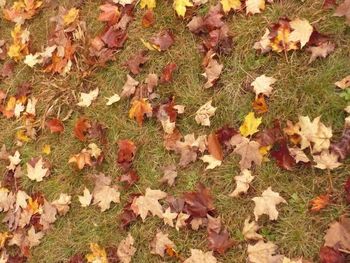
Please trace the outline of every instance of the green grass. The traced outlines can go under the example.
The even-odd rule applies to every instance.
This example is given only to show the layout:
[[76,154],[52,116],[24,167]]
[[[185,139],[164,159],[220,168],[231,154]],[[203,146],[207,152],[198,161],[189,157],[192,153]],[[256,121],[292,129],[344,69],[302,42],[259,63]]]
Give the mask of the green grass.
[[[45,74],[37,70],[30,69],[21,63],[17,66],[14,77],[0,83],[0,88],[13,92],[18,84],[24,81],[33,81],[34,95],[40,99],[38,105],[38,116],[60,95],[55,111],[61,106],[63,117],[70,109],[74,110],[72,117],[65,123],[66,129],[62,135],[52,135],[46,130],[41,131],[37,142],[27,143],[20,150],[24,163],[33,157],[41,155],[41,149],[44,144],[52,145],[52,153],[48,158],[53,164],[52,174],[41,183],[34,183],[24,179],[23,186],[27,192],[42,191],[49,201],[55,199],[63,192],[73,196],[71,209],[67,215],[59,218],[38,247],[33,248],[30,262],[61,262],[78,252],[87,253],[90,242],[96,242],[106,247],[118,244],[128,233],[119,228],[118,216],[130,192],[143,192],[147,187],[158,188],[175,195],[194,189],[199,181],[211,187],[215,200],[215,208],[234,239],[241,240],[241,231],[244,219],[252,215],[253,205],[251,199],[270,186],[288,201],[288,205],[279,206],[280,217],[276,222],[261,221],[263,235],[278,245],[281,253],[293,257],[301,256],[315,261],[328,224],[344,212],[348,211],[341,194],[343,182],[349,174],[349,161],[333,173],[336,203],[319,213],[308,212],[309,201],[316,196],[325,192],[328,186],[326,174],[319,170],[304,168],[289,172],[280,170],[273,162],[266,163],[253,171],[257,176],[248,195],[234,200],[228,196],[234,187],[233,177],[239,173],[238,158],[231,155],[226,158],[223,165],[212,171],[204,171],[205,165],[199,161],[180,171],[175,186],[170,188],[161,185],[158,181],[161,177],[161,168],[164,164],[177,163],[178,157],[163,148],[161,126],[153,120],[148,120],[142,128],[127,117],[131,102],[124,100],[110,107],[105,106],[104,98],[120,92],[128,72],[122,64],[131,55],[144,49],[139,37],[146,39],[163,28],[171,28],[176,36],[175,45],[163,53],[149,52],[150,59],[144,66],[141,74],[134,78],[141,82],[148,73],[161,73],[161,69],[169,62],[175,62],[178,66],[173,82],[156,88],[162,100],[174,94],[177,103],[186,105],[185,113],[176,123],[182,133],[208,134],[226,124],[238,127],[244,117],[251,109],[251,102],[254,96],[246,88],[247,84],[262,73],[278,79],[269,102],[270,111],[263,117],[263,127],[269,127],[274,119],[287,120],[296,120],[299,115],[308,115],[312,118],[322,115],[324,123],[332,126],[336,138],[342,132],[346,102],[335,91],[334,82],[349,74],[350,62],[350,28],[346,26],[343,18],[332,17],[332,12],[321,10],[322,0],[299,1],[285,0],[268,6],[264,13],[251,16],[240,14],[229,15],[227,22],[234,36],[234,49],[230,55],[219,57],[224,69],[216,89],[203,90],[202,86],[205,81],[202,76],[201,55],[196,49],[201,40],[190,33],[186,26],[187,22],[176,18],[169,2],[160,0],[156,9],[156,24],[147,30],[141,27],[142,10],[136,10],[135,19],[128,30],[128,39],[123,50],[116,55],[116,61],[109,63],[107,67],[96,72],[90,79],[93,87],[100,87],[99,99],[89,108],[83,109],[76,107],[73,93],[78,94],[81,90],[81,80],[73,73],[64,78]],[[305,17],[320,31],[330,35],[337,46],[336,51],[327,58],[318,60],[308,66],[309,54],[305,51],[288,53],[288,60],[282,55],[271,53],[262,56],[253,49],[253,45],[262,35],[266,26],[285,14],[290,18]],[[86,176],[91,173],[102,172],[115,178],[121,174],[115,163],[117,147],[115,143],[120,139],[132,139],[138,147],[134,165],[140,176],[140,181],[130,191],[121,190],[121,202],[102,214],[96,207],[81,208],[76,196],[82,193],[85,184],[91,189],[92,183]],[[140,220],[130,227],[137,249],[133,262],[162,262],[161,258],[150,254],[149,244],[158,228],[168,232],[181,254],[188,256],[190,248],[207,249],[205,229],[197,232],[184,229],[179,232],[163,225],[158,218],[148,218],[144,224]],[[106,160],[101,168],[78,171],[67,163],[70,156],[88,145],[75,140],[72,130],[75,122],[81,115],[100,122],[108,128],[108,146],[105,150]],[[47,8],[27,23],[32,35],[33,47],[38,50],[47,43],[49,28],[48,19],[57,13],[51,8]],[[97,21],[99,1],[87,0],[82,7],[81,18],[87,22],[89,35],[94,36],[101,30],[102,24]],[[213,105],[218,107],[210,128],[199,127],[194,120],[195,111],[209,99],[213,99]],[[15,148],[14,129],[21,124],[16,121],[0,118],[0,145],[4,142],[9,149]],[[246,262],[246,242],[240,242],[237,246],[218,258],[220,262]],[[10,30],[14,24],[2,20],[0,26],[1,37],[10,41]],[[70,9],[76,1],[59,1],[62,6]],[[5,170],[6,163],[0,163],[0,173]],[[206,13],[207,6],[201,8],[200,13]]]

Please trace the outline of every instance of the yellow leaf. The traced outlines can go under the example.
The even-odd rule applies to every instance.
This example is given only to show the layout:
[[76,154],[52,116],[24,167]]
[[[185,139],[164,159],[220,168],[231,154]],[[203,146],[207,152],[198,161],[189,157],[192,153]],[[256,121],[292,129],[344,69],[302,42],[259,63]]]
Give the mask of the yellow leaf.
[[239,0],[222,0],[220,1],[224,12],[227,13],[231,10],[231,9],[236,10],[241,8],[241,1]]
[[6,241],[8,238],[12,237],[12,234],[10,234],[7,232],[2,232],[4,233],[0,233],[0,247],[1,249],[4,248]]
[[25,130],[18,130],[16,133],[16,138],[20,141],[25,142],[29,142],[30,140],[30,138],[25,134]]
[[51,152],[51,146],[47,144],[45,144],[42,149],[43,150],[41,151],[47,155],[49,155]]
[[65,26],[69,25],[75,21],[79,15],[79,9],[73,8],[71,8],[63,17],[64,24]]
[[107,254],[104,248],[102,248],[96,243],[90,243],[90,249],[92,253],[87,254],[86,257],[87,261],[89,262],[98,263],[108,263]]
[[256,133],[257,131],[258,133],[258,126],[261,124],[262,118],[255,118],[254,112],[250,112],[245,118],[244,122],[240,128],[239,129],[241,134],[245,137],[247,137]]
[[146,5],[148,9],[154,9],[156,6],[156,0],[141,0],[140,5],[142,9],[146,7]]
[[42,211],[42,210],[36,198],[34,201],[31,197],[28,200],[28,205],[26,209],[30,211],[32,214],[39,213],[37,212],[41,213]]
[[141,41],[145,47],[149,50],[154,51],[159,51],[160,53],[161,49],[156,45],[152,44],[151,43],[147,41],[142,38],[140,38]]
[[142,99],[135,100],[132,102],[132,106],[129,112],[129,116],[132,120],[133,119],[135,118],[140,127],[141,126],[142,126],[145,113],[146,114],[151,114],[152,112],[152,108],[149,102],[144,98],[140,98]]
[[176,11],[176,12],[179,16],[184,17],[186,12],[186,7],[190,7],[194,5],[188,0],[174,0],[173,7]]

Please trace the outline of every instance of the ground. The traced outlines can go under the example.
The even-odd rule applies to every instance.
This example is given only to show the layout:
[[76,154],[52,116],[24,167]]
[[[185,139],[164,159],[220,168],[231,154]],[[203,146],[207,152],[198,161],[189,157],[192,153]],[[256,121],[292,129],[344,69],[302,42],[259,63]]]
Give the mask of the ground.
[[[52,175],[40,183],[24,180],[23,186],[28,192],[41,191],[50,201],[56,198],[63,192],[71,194],[74,198],[68,215],[58,218],[53,228],[44,238],[39,246],[33,249],[30,262],[63,262],[76,253],[89,251],[89,242],[96,242],[103,246],[117,245],[128,233],[119,227],[118,215],[126,201],[129,191],[121,190],[121,203],[102,213],[95,207],[81,208],[76,196],[82,193],[84,185],[91,186],[85,177],[90,173],[102,172],[113,177],[121,175],[116,165],[117,139],[131,139],[139,146],[134,165],[141,179],[131,191],[143,193],[147,187],[162,189],[172,194],[193,190],[199,181],[212,189],[217,211],[233,239],[242,241],[241,231],[244,219],[252,215],[253,203],[251,199],[270,186],[288,201],[288,205],[280,205],[278,221],[271,223],[262,222],[264,237],[278,245],[281,253],[291,257],[301,256],[317,262],[318,252],[323,242],[324,233],[329,223],[348,210],[342,196],[343,183],[349,174],[349,160],[332,174],[335,189],[334,203],[320,213],[312,213],[307,209],[311,199],[327,191],[328,184],[326,172],[308,167],[285,172],[270,161],[254,171],[257,176],[252,189],[246,197],[235,199],[228,196],[234,187],[233,177],[239,174],[238,159],[231,155],[225,159],[223,165],[211,171],[204,171],[205,166],[201,161],[179,171],[175,187],[170,188],[160,184],[161,168],[164,164],[177,163],[178,156],[166,151],[163,145],[160,125],[154,120],[146,121],[142,128],[128,117],[129,102],[124,100],[108,108],[104,100],[99,98],[91,107],[83,109],[74,105],[74,98],[82,89],[79,77],[72,74],[65,77],[48,75],[19,63],[12,78],[2,82],[0,88],[11,91],[22,81],[32,81],[35,95],[39,99],[38,108],[39,114],[58,97],[64,113],[71,107],[74,111],[72,117],[65,123],[66,129],[62,135],[51,134],[43,129],[38,141],[26,144],[21,149],[23,163],[40,154],[43,144],[51,144],[52,152],[48,158],[53,164]],[[213,89],[204,90],[201,62],[202,57],[196,48],[200,40],[186,29],[186,22],[176,17],[169,1],[159,1],[155,9],[156,23],[152,28],[141,28],[142,9],[137,9],[135,19],[128,31],[129,38],[124,47],[116,56],[116,60],[100,70],[89,80],[91,87],[100,87],[100,98],[107,97],[120,92],[126,78],[127,70],[122,65],[129,56],[144,48],[139,38],[147,38],[161,29],[171,28],[175,35],[175,46],[162,53],[152,52],[144,70],[135,79],[142,80],[149,71],[159,73],[168,62],[177,62],[178,69],[171,84],[162,85],[157,89],[162,99],[174,95],[177,103],[186,105],[186,113],[176,122],[182,133],[208,134],[226,124],[238,127],[246,114],[250,111],[253,94],[247,90],[247,84],[263,73],[278,79],[274,92],[269,101],[269,112],[263,116],[263,126],[269,127],[275,119],[296,121],[299,115],[307,115],[312,118],[322,115],[322,121],[328,126],[332,126],[335,139],[341,135],[345,116],[343,109],[347,102],[335,91],[334,82],[349,74],[350,62],[350,28],[345,23],[343,18],[333,17],[333,11],[321,10],[322,0],[282,0],[268,6],[262,14],[247,17],[244,13],[228,16],[227,22],[234,37],[234,48],[231,54],[219,57],[224,69],[217,87]],[[309,53],[305,52],[290,52],[287,56],[276,54],[260,55],[252,48],[255,41],[259,40],[268,24],[285,15],[291,18],[299,17],[308,19],[319,31],[330,35],[336,44],[336,51],[325,59],[319,59],[308,66]],[[73,125],[80,116],[100,121],[108,127],[109,144],[106,153],[106,161],[101,168],[78,171],[67,162],[70,156],[87,146],[73,138]],[[133,262],[162,262],[161,258],[150,254],[149,244],[158,228],[166,229],[182,254],[189,255],[189,248],[206,249],[206,231],[176,230],[162,225],[160,218],[150,218],[142,224],[141,220],[131,226],[130,231],[135,239],[137,250]],[[57,12],[47,7],[29,22],[29,29],[33,37],[33,46],[38,49],[47,43],[49,24],[49,18]],[[89,35],[96,35],[103,25],[97,19],[101,1],[86,0],[81,6],[82,10],[81,16],[87,21]],[[200,127],[194,120],[195,111],[210,99],[218,109],[210,127]],[[5,143],[8,148],[14,147],[15,128],[21,126],[19,122],[0,118],[0,144]],[[241,242],[222,256],[218,256],[219,262],[246,262],[246,242]],[[1,20],[0,26],[1,38],[10,41],[10,31],[14,24]],[[77,1],[59,1],[62,6],[69,8],[75,5]],[[208,10],[207,4],[198,11],[203,14]],[[0,163],[0,171],[5,171],[6,163]]]

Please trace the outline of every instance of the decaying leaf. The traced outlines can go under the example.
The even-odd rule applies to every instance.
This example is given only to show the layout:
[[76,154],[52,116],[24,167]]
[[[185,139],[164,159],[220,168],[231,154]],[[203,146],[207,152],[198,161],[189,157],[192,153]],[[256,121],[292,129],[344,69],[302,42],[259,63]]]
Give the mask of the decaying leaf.
[[168,237],[169,234],[165,234],[161,231],[158,231],[155,237],[151,243],[151,253],[161,255],[159,256],[164,257],[164,254],[167,248],[175,248],[175,245]]
[[136,249],[134,246],[134,239],[131,235],[130,232],[127,237],[121,241],[119,245],[118,244],[117,253],[118,259],[119,259],[121,263],[130,263],[132,260],[132,258],[136,251]]
[[196,113],[195,119],[197,123],[197,124],[201,124],[203,126],[210,126],[210,117],[214,116],[215,112],[217,108],[216,108],[211,105],[212,101],[210,100],[199,108]]
[[340,248],[346,250],[350,250],[350,219],[344,216],[341,216],[339,222],[337,221],[331,223],[329,228],[326,233],[325,238],[324,236],[325,244],[323,245],[330,247],[335,247]]
[[344,2],[339,5],[336,10],[334,15],[340,17],[345,17],[348,24],[350,25],[350,0],[344,0]]
[[235,176],[234,178],[237,184],[235,189],[229,196],[233,197],[237,197],[238,196],[242,193],[247,193],[247,192],[249,188],[250,184],[255,177],[251,175],[251,171],[244,169],[241,173],[241,175],[239,176]]
[[97,204],[100,208],[102,213],[103,212],[109,209],[112,202],[117,203],[121,202],[120,201],[120,192],[118,191],[118,187],[115,185],[111,185],[112,181],[111,177],[106,176],[103,174],[96,174],[94,180],[95,178],[95,185],[94,189],[92,193],[93,197],[93,205]]

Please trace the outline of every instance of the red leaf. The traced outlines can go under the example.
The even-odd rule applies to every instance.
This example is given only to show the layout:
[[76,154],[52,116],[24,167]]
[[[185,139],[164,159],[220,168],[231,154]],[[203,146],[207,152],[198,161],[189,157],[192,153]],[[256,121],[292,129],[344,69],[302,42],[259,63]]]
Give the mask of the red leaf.
[[277,165],[282,168],[288,170],[292,170],[295,164],[296,164],[295,160],[290,154],[289,150],[287,146],[287,143],[285,139],[283,139],[276,143],[278,147],[271,151],[271,156],[277,161]]
[[139,74],[141,69],[140,66],[147,62],[149,59],[150,58],[146,56],[147,52],[143,51],[140,52],[128,59],[129,60],[125,62],[125,64],[132,73],[136,75],[137,74]]
[[132,141],[128,140],[120,140],[119,142],[118,140],[118,145],[119,149],[117,155],[117,162],[120,167],[125,170],[127,170],[131,167],[136,151],[136,147],[134,143]]
[[332,152],[338,155],[341,161],[342,160],[346,158],[350,155],[350,128],[346,128],[343,132],[343,134],[339,141],[335,143],[332,143],[330,147]]
[[194,217],[206,217],[208,213],[213,211],[215,208],[214,209],[213,199],[209,189],[204,186],[205,185],[200,184],[198,185],[198,189],[197,191],[184,193],[185,206],[184,209],[187,214],[189,214]]
[[74,129],[74,133],[75,137],[76,137],[81,141],[85,141],[86,139],[85,135],[87,134],[88,130],[91,126],[90,121],[87,119],[83,117],[82,117],[80,118],[79,118],[75,125]]
[[163,69],[161,77],[161,83],[168,83],[172,81],[172,77],[173,73],[177,68],[177,65],[174,63],[168,63]]
[[320,258],[320,263],[346,263],[344,255],[340,252],[331,247],[323,246],[325,247],[321,247],[319,254]]
[[57,119],[58,118],[54,118],[49,120],[46,122],[47,127],[50,129],[51,133],[60,133],[64,131],[64,126],[61,120]]
[[225,253],[227,249],[231,248],[233,246],[235,242],[232,240],[230,238],[228,231],[225,229],[218,233],[214,231],[209,231],[208,235],[209,249],[219,253],[219,254],[223,254]]
[[148,9],[145,13],[142,18],[142,26],[146,28],[150,27],[154,24],[155,20],[154,13],[151,9]]
[[85,256],[82,254],[79,253],[74,255],[69,259],[68,263],[86,263],[87,261],[85,260]]
[[173,33],[169,30],[163,30],[151,38],[151,42],[155,45],[158,46],[161,51],[164,51],[168,49],[174,42],[174,37]]
[[217,138],[221,144],[221,145],[225,145],[232,137],[238,133],[235,129],[228,126],[223,126],[223,127],[216,131]]
[[266,129],[256,135],[256,140],[261,146],[269,146],[275,144],[276,141],[284,139],[283,138],[279,120],[275,120],[274,123],[274,127],[272,128]]
[[128,199],[128,200],[126,204],[123,208],[122,212],[120,215],[121,227],[122,229],[126,229],[132,222],[136,221],[137,217],[137,215],[135,214],[131,208],[134,198],[135,198],[141,195],[139,194],[131,194]]
[[127,36],[126,32],[122,30],[116,29],[112,26],[110,27],[109,27],[107,31],[101,36],[101,40],[109,47],[107,48],[121,48],[127,38]]
[[7,61],[7,63],[6,61],[0,71],[0,74],[3,78],[10,77],[13,75],[15,64],[13,61]]
[[98,20],[101,21],[108,22],[109,25],[113,25],[114,24],[118,21],[120,14],[117,6],[109,3],[107,3],[105,4],[100,6],[99,8],[101,11],[100,16],[99,14]]
[[120,182],[124,182],[126,183],[126,187],[125,188],[127,189],[131,187],[133,185],[139,180],[139,176],[138,176],[136,171],[135,170],[131,170],[124,174],[120,177]]

